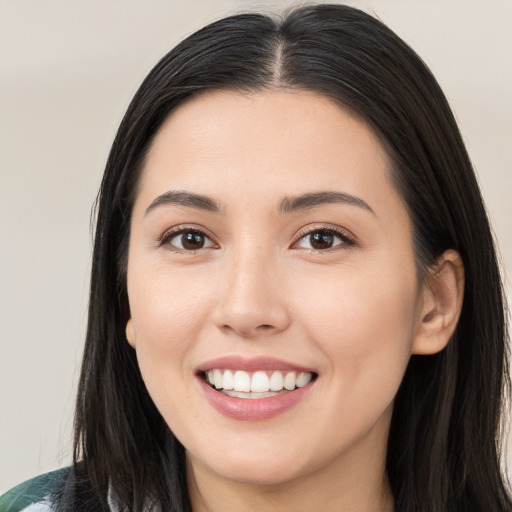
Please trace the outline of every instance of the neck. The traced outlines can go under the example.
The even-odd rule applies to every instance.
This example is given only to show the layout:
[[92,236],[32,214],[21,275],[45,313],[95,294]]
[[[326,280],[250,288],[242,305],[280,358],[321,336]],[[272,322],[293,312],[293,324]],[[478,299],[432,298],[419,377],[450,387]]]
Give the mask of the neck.
[[252,512],[256,511],[277,512],[322,510],[324,512],[394,512],[394,500],[385,470],[386,448],[385,437],[377,444],[375,438],[362,441],[348,450],[345,456],[313,473],[303,474],[289,481],[262,485],[229,479],[215,473],[187,452],[187,472],[188,488],[193,512]]

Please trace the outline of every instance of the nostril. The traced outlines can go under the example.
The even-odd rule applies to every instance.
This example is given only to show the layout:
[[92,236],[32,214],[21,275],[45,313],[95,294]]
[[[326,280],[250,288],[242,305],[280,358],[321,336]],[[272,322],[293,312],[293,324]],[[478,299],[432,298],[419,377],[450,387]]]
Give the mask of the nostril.
[[267,324],[264,324],[259,326],[258,325],[257,329],[267,331],[275,328],[271,325]]

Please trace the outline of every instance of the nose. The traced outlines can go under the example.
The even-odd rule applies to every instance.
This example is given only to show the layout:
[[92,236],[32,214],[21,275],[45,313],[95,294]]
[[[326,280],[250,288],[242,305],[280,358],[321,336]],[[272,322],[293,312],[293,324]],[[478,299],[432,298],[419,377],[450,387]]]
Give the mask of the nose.
[[226,332],[232,332],[242,337],[250,339],[277,333],[285,330],[290,325],[290,317],[278,263],[260,254],[242,255],[238,254],[234,261],[227,263],[224,275],[221,298],[214,312],[213,319],[218,328]]

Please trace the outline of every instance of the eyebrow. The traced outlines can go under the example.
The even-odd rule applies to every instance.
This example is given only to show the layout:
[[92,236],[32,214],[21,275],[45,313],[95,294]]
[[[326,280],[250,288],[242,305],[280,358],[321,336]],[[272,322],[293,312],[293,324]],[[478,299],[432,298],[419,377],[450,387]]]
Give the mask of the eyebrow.
[[364,209],[374,214],[375,214],[371,207],[361,198],[343,192],[327,191],[320,192],[310,193],[294,197],[287,197],[283,199],[278,208],[279,213],[288,213],[300,210],[308,209],[327,204],[339,203],[353,205]]
[[[343,192],[327,191],[320,191],[322,192],[308,193],[299,196],[285,197],[279,205],[278,212],[282,214],[313,208],[323,205],[337,203],[347,204],[359,207],[375,214],[371,207],[361,198]],[[168,191],[155,198],[146,210],[146,215],[150,212],[158,207],[166,205],[178,205],[188,207],[213,213],[219,213],[222,211],[218,203],[213,199],[207,196],[184,191]]]
[[153,210],[160,206],[174,204],[215,213],[219,213],[221,211],[217,202],[206,196],[183,191],[168,191],[154,199],[146,210],[146,215]]

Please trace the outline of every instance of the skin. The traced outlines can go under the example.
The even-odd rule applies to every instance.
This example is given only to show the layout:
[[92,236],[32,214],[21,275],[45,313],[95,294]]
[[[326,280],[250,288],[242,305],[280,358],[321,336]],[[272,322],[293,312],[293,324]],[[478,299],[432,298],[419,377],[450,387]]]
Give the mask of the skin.
[[[410,218],[390,179],[387,156],[375,135],[363,122],[328,99],[313,93],[282,90],[247,94],[211,91],[193,97],[171,114],[157,134],[143,168],[132,215],[127,275],[131,317],[127,326],[127,340],[134,347],[147,388],[164,419],[187,449],[187,476],[193,511],[243,511],[256,510],[393,511],[393,501],[385,473],[386,446],[393,402],[411,353],[431,354],[445,347],[459,317],[463,287],[463,268],[457,253],[448,250],[438,264],[436,278],[419,283],[412,242]],[[261,421],[243,421],[223,416],[206,401],[194,372],[198,364],[225,355],[269,356],[314,369],[319,376],[301,402],[278,416]],[[280,214],[277,207],[283,198],[321,191],[343,192],[363,200],[371,209],[348,203],[328,203]],[[160,204],[147,211],[156,198],[169,191],[185,191],[208,196],[219,204],[219,213],[176,204]],[[181,236],[165,237],[171,228],[180,227],[203,230],[204,247],[194,252],[181,249]],[[344,237],[333,236],[331,248],[314,250],[306,230],[340,229]]]

